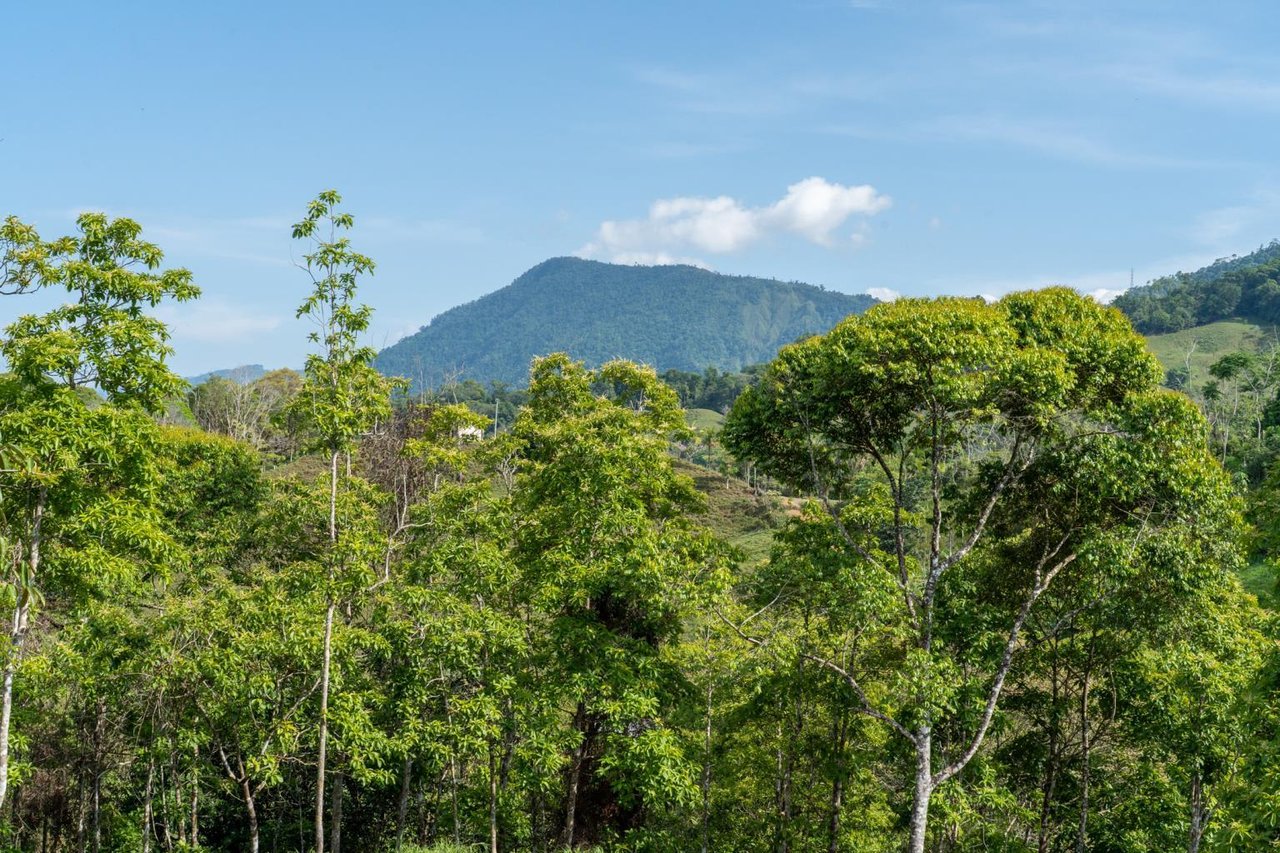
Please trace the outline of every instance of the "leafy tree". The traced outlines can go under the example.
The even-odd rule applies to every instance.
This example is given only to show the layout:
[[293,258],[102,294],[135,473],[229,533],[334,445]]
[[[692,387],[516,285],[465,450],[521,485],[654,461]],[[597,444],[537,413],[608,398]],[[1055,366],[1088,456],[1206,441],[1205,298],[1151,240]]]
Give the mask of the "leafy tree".
[[[3,473],[5,483],[0,495],[0,522],[13,545],[7,558],[9,596],[14,608],[5,655],[0,723],[0,803],[6,795],[9,770],[9,735],[14,676],[31,628],[34,609],[53,595],[67,606],[135,581],[140,573],[135,557],[155,569],[172,560],[172,547],[156,516],[155,427],[148,418],[181,384],[165,365],[167,333],[163,324],[145,312],[166,299],[184,301],[199,295],[186,269],[161,270],[161,249],[143,240],[137,222],[85,213],[78,218],[79,234],[44,244],[33,231],[11,219],[6,222],[7,274],[21,288],[64,287],[74,300],[42,315],[24,315],[8,327],[0,351],[12,370],[0,388],[0,431],[17,463]],[[105,395],[106,404],[92,407],[80,392],[94,387]]]
[[1250,734],[1249,694],[1260,676],[1266,645],[1249,605],[1230,583],[1201,598],[1200,607],[1186,615],[1176,636],[1166,643],[1148,648],[1138,658],[1130,676],[1138,681],[1133,691],[1145,736],[1151,739],[1147,749],[1171,753],[1170,768],[1185,798],[1187,853],[1197,853],[1219,815],[1219,789],[1229,789],[1242,771],[1247,756],[1254,748]]
[[[1063,288],[1008,296],[995,305],[962,299],[903,300],[848,319],[827,335],[784,349],[762,380],[736,403],[725,429],[727,444],[767,472],[815,494],[851,554],[846,568],[895,607],[879,614],[897,655],[893,675],[883,680],[814,654],[814,661],[840,675],[856,698],[855,709],[887,726],[911,750],[914,766],[909,826],[911,852],[924,851],[933,795],[977,757],[993,721],[1028,618],[1058,576],[1095,572],[1124,549],[1137,549],[1165,571],[1186,573],[1184,584],[1213,569],[1232,509],[1230,488],[1203,445],[1203,421],[1186,400],[1157,389],[1160,371],[1121,315]],[[1167,548],[1183,555],[1177,562],[1167,560]]]
[[543,670],[560,688],[560,699],[572,720],[572,748],[567,756],[561,844],[571,847],[604,840],[608,834],[640,829],[642,813],[668,805],[690,806],[696,799],[696,774],[666,718],[684,682],[666,654],[700,585],[716,583],[724,567],[724,553],[706,533],[690,524],[686,515],[700,503],[690,480],[674,473],[666,449],[669,438],[686,430],[675,395],[651,371],[626,362],[610,362],[595,373],[559,354],[534,362],[529,404],[512,431],[523,448],[516,480],[515,511],[520,520],[513,553],[527,575],[531,599],[547,615]]
[[1250,254],[1221,259],[1193,273],[1179,273],[1157,279],[1143,286],[1132,288],[1119,296],[1113,304],[1129,317],[1139,331],[1145,334],[1160,334],[1215,322],[1237,316],[1243,316],[1263,324],[1273,324],[1280,321],[1280,286],[1275,282],[1280,267],[1280,241],[1273,241]]

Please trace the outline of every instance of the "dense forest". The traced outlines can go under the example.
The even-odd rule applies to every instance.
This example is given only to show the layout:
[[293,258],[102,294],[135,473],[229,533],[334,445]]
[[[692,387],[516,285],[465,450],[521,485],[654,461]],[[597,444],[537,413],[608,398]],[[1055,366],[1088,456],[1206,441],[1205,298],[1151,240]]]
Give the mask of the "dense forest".
[[628,266],[566,257],[548,260],[527,271],[507,287],[438,315],[427,327],[380,352],[375,363],[383,372],[408,378],[416,389],[431,389],[465,379],[525,384],[532,357],[562,351],[594,368],[614,358],[626,358],[667,370],[700,371],[709,366],[731,371],[771,359],[781,346],[804,336],[826,331],[847,315],[864,310],[875,301],[870,296],[845,294],[799,283],[720,274],[692,266]]
[[[152,309],[199,297],[191,272],[170,268],[134,221],[84,213],[74,234],[50,239],[13,217],[0,227],[0,289],[11,301],[43,289],[67,292],[65,305],[13,321],[0,340],[0,540],[6,632],[0,700],[0,849],[16,851],[755,851],[1259,851],[1280,846],[1280,650],[1271,606],[1280,500],[1275,385],[1246,379],[1261,361],[1223,368],[1212,393],[1180,394],[1122,313],[1062,288],[982,299],[907,299],[871,307],[741,373],[579,362],[561,353],[533,359],[521,387],[463,381],[426,389],[375,371],[363,292],[374,262],[352,247],[353,217],[326,191],[293,228],[306,274],[297,278],[299,313],[317,323],[305,369],[186,385],[168,370],[168,333]],[[771,529],[758,556],[729,544],[723,529],[749,514]],[[685,470],[714,455],[718,468],[698,479],[739,488],[734,519]],[[714,429],[690,428],[683,407],[728,414]],[[805,330],[784,325],[766,349]]]
[[1222,259],[1193,273],[1178,273],[1160,278],[1140,287],[1133,288],[1116,298],[1114,305],[1131,319],[1136,329],[1145,334],[1167,333],[1234,317],[1244,317],[1263,325],[1280,324],[1280,284],[1275,280],[1280,273],[1280,241],[1274,241],[1247,255]]

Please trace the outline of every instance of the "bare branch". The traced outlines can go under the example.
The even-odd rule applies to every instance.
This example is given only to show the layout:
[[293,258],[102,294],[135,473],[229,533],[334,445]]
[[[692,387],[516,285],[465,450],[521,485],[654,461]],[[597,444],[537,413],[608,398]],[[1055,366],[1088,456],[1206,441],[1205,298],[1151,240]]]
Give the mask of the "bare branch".
[[1037,564],[1034,582],[1009,632],[996,673],[989,690],[981,721],[968,747],[962,755],[933,776],[932,785],[936,787],[959,773],[977,753],[991,724],[997,704],[1017,646],[1021,631],[1035,603],[1059,572],[1077,559],[1077,553],[1072,553],[1062,558],[1046,572],[1043,568],[1062,551],[1072,532],[1068,532],[1053,550],[1047,552]]

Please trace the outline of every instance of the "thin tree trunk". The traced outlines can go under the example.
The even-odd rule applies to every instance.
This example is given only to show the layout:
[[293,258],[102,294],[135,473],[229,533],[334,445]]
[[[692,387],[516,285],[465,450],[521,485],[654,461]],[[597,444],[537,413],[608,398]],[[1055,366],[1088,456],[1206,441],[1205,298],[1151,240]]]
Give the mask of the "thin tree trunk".
[[[335,603],[329,591],[325,620],[322,657],[320,718],[319,727],[314,826],[316,853],[324,853],[325,845],[324,816],[324,804],[328,723],[327,717],[330,675],[332,632]],[[335,450],[331,453],[330,468],[329,538],[331,547],[330,560],[336,558],[337,530],[336,501],[337,500],[339,452]],[[328,580],[333,581],[331,561]]]
[[1207,823],[1207,811],[1204,800],[1203,791],[1203,781],[1201,776],[1198,772],[1192,775],[1191,786],[1190,809],[1190,825],[1188,845],[1188,853],[1199,853],[1201,842]]
[[775,853],[786,853],[786,842],[781,817],[783,809],[782,804],[785,796],[784,769],[784,731],[781,721],[777,725],[777,740],[775,751],[775,830],[774,848]]
[[199,823],[198,819],[199,809],[199,747],[193,747],[193,759],[191,779],[190,820],[190,840],[193,847],[199,848]]
[[418,843],[422,846],[429,846],[435,842],[438,836],[439,813],[440,805],[443,797],[444,775],[443,768],[432,787],[430,803],[428,806],[426,791],[421,792],[419,803],[419,810]]
[[[170,778],[172,783],[173,803],[178,843],[183,844],[188,843],[186,824],[183,808],[183,797],[181,783],[181,774],[176,750],[170,752]],[[165,798],[167,803],[167,792],[165,792]]]
[[924,853],[926,842],[928,815],[933,786],[931,763],[931,730],[929,726],[922,726],[915,735],[917,759],[916,763],[915,788],[910,822],[909,853]]
[[148,762],[146,783],[144,793],[144,802],[142,826],[142,833],[143,853],[151,853],[153,821],[153,792],[155,769],[154,758],[149,757]]
[[566,794],[565,823],[563,833],[565,847],[572,849],[575,840],[577,799],[579,791],[581,772],[589,742],[589,735],[586,724],[586,712],[584,704],[579,702],[575,716],[575,725],[582,734],[582,741],[575,753],[571,765]]
[[77,817],[76,836],[77,850],[82,853],[86,850],[87,838],[87,828],[88,810],[85,793],[86,779],[86,770],[82,761],[79,770],[77,785]]
[[101,811],[101,783],[103,772],[101,756],[104,751],[103,742],[105,738],[106,718],[106,705],[104,699],[98,698],[93,739],[94,756],[93,760],[94,768],[92,799],[93,853],[100,853],[102,838]]
[[31,538],[27,562],[27,577],[17,585],[17,599],[10,631],[10,642],[4,666],[0,700],[0,808],[4,804],[9,782],[10,736],[12,713],[13,681],[27,637],[32,599],[32,588],[35,583],[40,566],[42,525],[47,494],[42,488],[38,494],[32,516]]
[[845,755],[848,731],[848,714],[842,710],[833,724],[832,742],[834,771],[832,786],[832,794],[828,825],[829,840],[828,845],[828,853],[839,853],[840,823],[842,810],[845,779]]
[[1080,705],[1081,733],[1081,799],[1079,828],[1076,841],[1076,853],[1085,853],[1087,846],[1091,769],[1090,765],[1091,751],[1088,710],[1091,668],[1093,655],[1093,640],[1091,639],[1088,657],[1083,676]]
[[101,853],[101,773],[96,768],[93,776],[91,805],[92,813],[92,853]]
[[260,832],[254,792],[250,779],[239,752],[236,753],[236,767],[234,772],[223,748],[219,747],[218,753],[228,778],[240,785],[248,819],[250,847],[251,853],[258,853]]
[[397,822],[396,849],[397,853],[401,849],[406,825],[408,805],[410,800],[411,788],[412,759],[406,758],[403,764],[401,778],[401,783],[397,809]]
[[[327,735],[328,731],[327,718],[330,672],[332,633],[335,605],[331,599],[326,610],[323,640],[321,684],[321,700],[319,729],[314,826],[316,853],[324,853],[325,843],[324,820],[324,804],[326,765]],[[335,467],[337,457],[334,455]]]
[[[791,848],[791,830],[792,806],[794,806],[794,796],[796,757],[792,745],[800,742],[800,735],[804,728],[799,693],[796,693],[794,725],[790,732],[790,738],[783,739],[781,747],[784,760],[782,764],[782,802],[778,804],[778,818],[780,818],[782,829],[780,836],[781,840],[780,853],[787,853]],[[800,662],[802,673],[804,664]]]
[[713,730],[712,703],[713,697],[713,686],[709,683],[706,689],[703,766],[701,780],[702,807],[701,816],[701,853],[709,853],[710,825],[710,795],[712,779],[712,763],[711,759]]
[[460,781],[456,752],[451,750],[450,759],[450,792],[452,816],[452,827],[451,832],[454,845],[460,844],[460,820],[458,802],[458,796]]
[[1059,755],[1059,716],[1058,712],[1059,690],[1059,675],[1058,642],[1055,636],[1052,646],[1051,696],[1049,728],[1048,765],[1044,782],[1042,786],[1042,801],[1039,821],[1037,853],[1049,853],[1049,826],[1051,810],[1058,775]]
[[[259,823],[253,791],[248,777],[245,773],[241,778],[241,785],[246,807],[249,829],[250,853],[259,853]],[[244,769],[241,767],[242,775]]]
[[498,836],[498,763],[496,753],[496,747],[491,737],[488,748],[489,782],[489,845],[490,853],[498,853],[499,849]]
[[167,787],[164,764],[160,768],[160,777],[159,781],[161,813],[162,840],[167,851],[172,851],[174,846],[169,811],[169,802],[167,794]]
[[340,771],[335,773],[331,796],[330,832],[329,843],[330,853],[341,853],[341,831],[345,782],[344,774]]

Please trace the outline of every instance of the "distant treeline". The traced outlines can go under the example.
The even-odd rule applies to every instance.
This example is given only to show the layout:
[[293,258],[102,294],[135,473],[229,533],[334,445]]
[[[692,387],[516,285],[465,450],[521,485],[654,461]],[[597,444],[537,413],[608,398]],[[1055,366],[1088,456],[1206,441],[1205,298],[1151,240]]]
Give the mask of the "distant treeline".
[[1280,272],[1280,241],[1274,241],[1249,255],[1224,259],[1193,273],[1179,273],[1157,279],[1144,286],[1132,289],[1117,298],[1113,304],[1129,317],[1137,330],[1145,334],[1158,334],[1172,332],[1234,317],[1245,317],[1265,325],[1280,322],[1280,284],[1276,280]]

